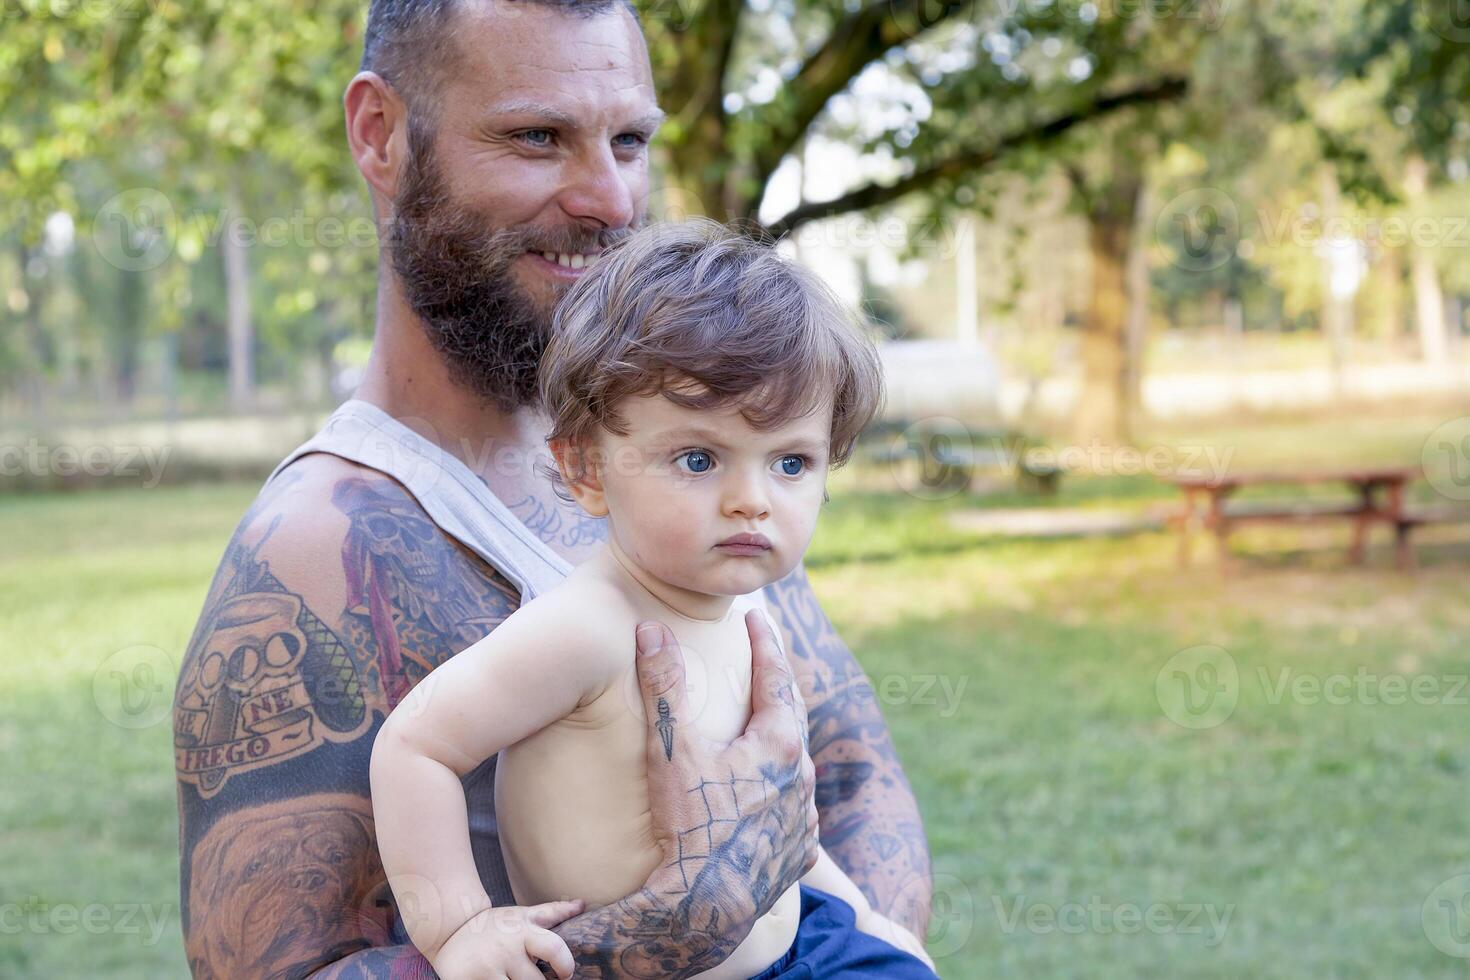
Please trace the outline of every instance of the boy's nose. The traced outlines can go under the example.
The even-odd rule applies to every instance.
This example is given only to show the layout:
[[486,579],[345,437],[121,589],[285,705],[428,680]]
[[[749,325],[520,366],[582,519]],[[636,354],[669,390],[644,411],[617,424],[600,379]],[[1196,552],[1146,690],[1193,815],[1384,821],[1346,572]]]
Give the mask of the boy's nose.
[[769,503],[762,478],[758,475],[749,475],[733,478],[730,482],[724,498],[724,511],[726,517],[740,517],[751,520],[763,519],[769,515]]

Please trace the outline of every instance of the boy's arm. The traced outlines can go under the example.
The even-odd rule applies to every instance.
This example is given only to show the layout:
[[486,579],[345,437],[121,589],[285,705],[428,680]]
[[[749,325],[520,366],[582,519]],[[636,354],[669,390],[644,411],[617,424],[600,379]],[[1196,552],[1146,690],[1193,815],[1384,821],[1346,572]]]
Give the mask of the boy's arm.
[[861,891],[823,848],[819,847],[816,864],[801,879],[802,883],[828,893],[848,903],[854,910],[859,924],[873,912],[870,904]]
[[505,620],[495,631],[437,668],[394,709],[377,737],[371,760],[372,804],[382,862],[413,942],[431,960],[456,929],[492,905],[473,862],[462,777],[496,753],[571,713],[603,678],[596,662],[607,641],[577,635],[529,604]]

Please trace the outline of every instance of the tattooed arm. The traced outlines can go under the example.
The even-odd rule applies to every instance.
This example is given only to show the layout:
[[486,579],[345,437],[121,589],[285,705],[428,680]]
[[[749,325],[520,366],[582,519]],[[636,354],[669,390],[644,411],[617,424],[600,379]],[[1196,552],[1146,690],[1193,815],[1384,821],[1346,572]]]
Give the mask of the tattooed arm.
[[868,897],[874,908],[922,937],[927,929],[931,885],[928,849],[918,808],[891,740],[871,684],[821,608],[801,565],[785,578],[766,587],[766,596],[783,628],[797,681],[806,701],[810,728],[810,753],[816,767],[816,802],[821,814],[821,844]]
[[[175,697],[175,762],[179,788],[182,910],[187,957],[196,977],[431,977],[428,965],[403,936],[377,850],[368,789],[372,738],[386,713],[433,668],[489,632],[518,606],[518,593],[508,582],[440,533],[401,486],[334,458],[318,456],[301,460],[266,489],[229,545],[185,657]],[[810,801],[811,783],[797,766],[758,768],[755,753],[713,755],[696,746],[674,771],[686,782],[653,793],[653,807],[675,834],[697,830],[711,841],[710,853],[660,867],[640,892],[559,926],[585,977],[688,977],[722,960],[781,892],[774,886],[800,876],[801,822],[784,815]],[[747,773],[764,794],[754,799],[704,800],[702,773]],[[776,752],[782,739],[771,733],[762,753]]]

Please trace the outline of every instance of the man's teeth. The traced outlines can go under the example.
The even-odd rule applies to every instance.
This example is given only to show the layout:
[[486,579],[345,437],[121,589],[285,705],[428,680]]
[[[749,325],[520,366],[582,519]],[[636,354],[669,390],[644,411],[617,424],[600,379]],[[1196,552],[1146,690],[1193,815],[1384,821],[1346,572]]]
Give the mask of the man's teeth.
[[546,260],[571,269],[581,269],[588,263],[589,257],[579,253],[573,254],[544,251],[540,255]]

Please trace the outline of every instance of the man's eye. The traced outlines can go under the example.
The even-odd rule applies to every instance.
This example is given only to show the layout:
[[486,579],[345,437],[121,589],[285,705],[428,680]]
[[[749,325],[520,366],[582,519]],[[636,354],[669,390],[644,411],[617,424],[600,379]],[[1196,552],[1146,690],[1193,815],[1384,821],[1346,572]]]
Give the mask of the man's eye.
[[675,462],[683,462],[685,472],[700,474],[706,472],[713,467],[714,463],[713,457],[705,451],[694,450],[685,453],[678,457]]
[[804,456],[796,455],[787,455],[778,460],[778,464],[785,475],[790,476],[797,476],[805,469],[808,464],[807,460]]
[[623,148],[628,148],[637,149],[644,145],[648,142],[648,138],[642,134],[636,133],[624,133],[614,138],[614,143]]
[[520,132],[517,137],[532,146],[537,147],[549,146],[554,138],[553,132],[548,129],[536,129]]

